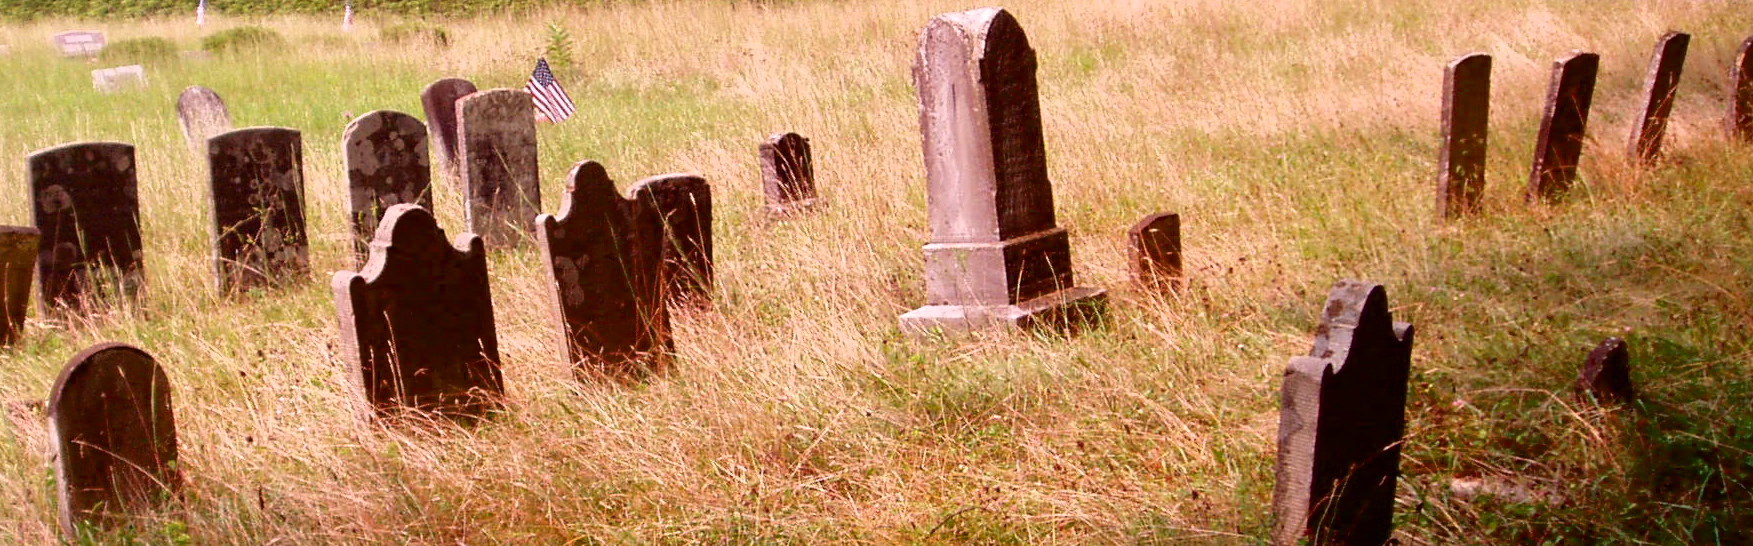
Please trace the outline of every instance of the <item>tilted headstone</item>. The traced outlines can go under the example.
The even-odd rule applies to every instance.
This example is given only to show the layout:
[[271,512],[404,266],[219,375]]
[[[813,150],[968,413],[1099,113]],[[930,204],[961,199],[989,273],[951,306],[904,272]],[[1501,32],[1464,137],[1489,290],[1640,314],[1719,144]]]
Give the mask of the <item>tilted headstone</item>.
[[703,177],[691,174],[667,174],[648,178],[635,183],[628,189],[632,198],[654,207],[663,223],[662,264],[663,291],[667,302],[705,305],[710,302],[714,278],[712,235],[712,210],[711,187]]
[[1569,56],[1554,62],[1546,103],[1537,140],[1527,194],[1529,199],[1554,200],[1567,190],[1577,178],[1577,166],[1580,159],[1585,133],[1585,128],[1599,67],[1599,56],[1593,53],[1575,52]]
[[430,212],[413,204],[394,205],[386,212],[372,243],[370,258],[359,272],[337,272],[331,280],[346,358],[358,370],[357,381],[375,414],[392,418],[408,408],[445,415],[475,417],[497,407],[504,392],[484,246],[479,236],[465,233],[449,244]]
[[467,222],[471,232],[481,235],[489,248],[503,248],[517,245],[533,231],[532,223],[541,206],[536,139],[532,99],[529,93],[512,89],[493,89],[469,95],[457,101],[459,166],[465,194]]
[[1176,289],[1184,283],[1179,215],[1172,213],[1158,213],[1143,218],[1128,231],[1129,249],[1129,264],[1134,281],[1148,289],[1164,292]]
[[782,215],[814,207],[818,199],[814,177],[812,154],[809,140],[795,133],[785,133],[772,136],[760,145],[759,150],[766,205],[765,209],[769,214]]
[[400,204],[413,204],[432,210],[431,175],[427,142],[427,127],[415,117],[399,112],[380,110],[368,113],[352,121],[344,130],[343,143],[349,186],[351,212],[356,254],[359,263],[363,263],[369,251],[369,244],[381,217],[389,207]]
[[1331,289],[1309,356],[1292,358],[1283,376],[1273,509],[1276,522],[1272,543],[1281,546],[1297,545],[1301,537],[1312,536],[1315,544],[1384,545],[1391,535],[1395,493],[1404,428],[1413,333],[1412,325],[1393,322],[1385,290],[1379,285],[1342,279]]
[[38,151],[28,157],[35,225],[41,233],[37,264],[43,314],[54,316],[64,309],[85,310],[92,301],[134,294],[144,282],[142,245],[138,216],[139,212],[134,147],[123,143],[101,142],[70,144]]
[[1635,399],[1635,389],[1630,376],[1628,346],[1622,339],[1611,336],[1590,352],[1575,384],[1574,389],[1579,398],[1585,401],[1592,400],[1607,404],[1627,403]]
[[461,192],[463,188],[458,167],[457,112],[457,100],[478,91],[475,85],[467,80],[456,78],[438,79],[421,91],[421,100],[432,143],[442,177],[449,181],[452,188]]
[[1730,86],[1730,107],[1727,122],[1730,138],[1744,142],[1753,141],[1753,36],[1743,41],[1731,63]]
[[1106,303],[1105,291],[1074,284],[1068,233],[1056,225],[1051,185],[1047,173],[1034,52],[1014,17],[1001,9],[988,8],[936,16],[922,31],[913,75],[919,98],[932,239],[925,247],[927,304],[899,317],[902,328],[914,333],[935,328],[965,329],[999,325],[1022,326],[1042,325],[1071,326],[1095,318]]
[[98,69],[91,72],[94,89],[105,92],[113,92],[131,88],[143,87],[146,83],[146,75],[143,65],[128,65],[104,69]]
[[1481,53],[1472,53],[1450,62],[1445,71],[1443,119],[1443,142],[1440,160],[1438,207],[1441,217],[1451,218],[1475,212],[1484,187],[1488,134],[1492,57]]
[[105,47],[107,42],[103,33],[94,31],[69,31],[53,35],[53,41],[59,51],[63,56],[70,57],[81,56],[90,57],[94,56]]
[[4,322],[0,324],[0,344],[10,344],[19,337],[22,331],[29,301],[29,295],[41,238],[39,229],[19,226],[0,226],[0,299],[0,307],[5,312]]
[[668,327],[668,311],[662,297],[662,249],[663,225],[653,202],[621,197],[603,167],[594,161],[577,163],[569,175],[569,187],[557,216],[543,214],[537,220],[537,238],[552,275],[553,293],[565,351],[581,381],[593,377],[636,378],[663,367],[673,347]]
[[178,444],[169,380],[151,355],[137,348],[117,343],[105,343],[85,349],[66,364],[53,386],[47,404],[52,443],[55,448],[55,481],[60,508],[60,523],[67,537],[74,537],[82,522],[102,527],[124,523],[128,515],[150,510],[175,496],[182,480],[177,468]]
[[209,138],[232,130],[232,121],[226,105],[219,95],[211,89],[201,86],[190,86],[179,95],[176,105],[176,110],[186,145],[192,150],[200,150]]
[[1645,100],[1640,116],[1635,119],[1628,146],[1629,158],[1635,163],[1645,165],[1654,163],[1661,154],[1661,146],[1688,50],[1690,34],[1669,31],[1656,44],[1646,75],[1643,96]]
[[309,271],[309,256],[303,204],[302,147],[301,134],[296,130],[274,127],[259,127],[232,131],[210,138],[207,144],[214,224],[214,262],[218,288],[225,293],[238,292],[306,277]]

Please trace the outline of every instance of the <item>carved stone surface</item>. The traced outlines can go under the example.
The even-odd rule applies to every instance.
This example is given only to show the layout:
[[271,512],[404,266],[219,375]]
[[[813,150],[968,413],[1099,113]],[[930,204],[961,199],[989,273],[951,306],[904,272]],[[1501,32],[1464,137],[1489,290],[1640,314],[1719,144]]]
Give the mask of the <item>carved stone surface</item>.
[[55,467],[61,526],[68,537],[74,537],[77,523],[88,522],[100,526],[121,523],[127,515],[150,509],[174,496],[182,483],[176,464],[178,456],[176,428],[168,379],[152,357],[142,350],[118,343],[105,343],[83,350],[63,368],[49,395],[47,410],[52,440],[57,453]]
[[1730,138],[1745,142],[1753,140],[1753,36],[1744,40],[1731,62],[1731,72],[1729,80],[1731,85],[1730,106],[1727,123]]
[[475,85],[467,80],[456,78],[445,78],[428,85],[421,93],[422,104],[435,153],[442,177],[449,181],[452,188],[460,192],[463,188],[458,168],[457,111],[457,101],[463,97],[478,91]]
[[1595,401],[1607,404],[1627,403],[1635,399],[1635,390],[1630,375],[1628,346],[1622,339],[1611,336],[1590,352],[1574,386],[1578,398],[1586,402],[1591,398]]
[[1574,52],[1569,56],[1554,62],[1545,108],[1537,140],[1527,194],[1529,199],[1554,200],[1567,190],[1577,178],[1577,167],[1582,150],[1586,124],[1599,66],[1599,55],[1583,52]]
[[0,307],[5,313],[4,321],[0,323],[0,344],[9,344],[18,338],[22,331],[28,304],[33,275],[40,244],[40,231],[35,228],[15,226],[0,226]]
[[357,261],[362,264],[369,251],[369,243],[385,210],[397,204],[415,204],[430,210],[432,206],[431,170],[428,158],[427,127],[412,115],[380,109],[356,118],[346,128],[343,135],[344,154],[349,182],[350,208]]
[[581,380],[602,376],[614,378],[636,378],[661,368],[674,348],[668,328],[668,310],[662,298],[662,265],[663,224],[653,202],[621,197],[602,165],[589,161],[576,164],[569,175],[569,187],[558,216],[544,214],[537,219],[537,238],[553,278],[553,293],[565,350]]
[[147,82],[145,70],[142,65],[127,65],[91,71],[94,89],[105,92],[115,92],[130,88],[144,87]]
[[531,96],[522,90],[493,89],[469,95],[457,101],[460,171],[465,193],[467,222],[472,232],[480,234],[490,249],[516,246],[533,231],[532,223],[541,206],[536,137]]
[[81,56],[90,57],[94,56],[105,47],[107,41],[103,33],[94,31],[69,31],[54,35],[52,39],[58,50],[63,56],[70,57]]
[[302,143],[299,131],[284,128],[263,127],[236,130],[208,139],[208,151],[214,221],[215,274],[221,292],[237,292],[306,277],[309,270],[309,255],[303,206]]
[[809,140],[795,133],[785,133],[772,136],[760,145],[759,150],[764,192],[766,204],[765,209],[770,214],[781,215],[813,208],[818,200],[814,177],[812,154]]
[[370,257],[360,272],[337,272],[331,280],[346,358],[358,371],[357,382],[376,415],[391,418],[409,409],[476,418],[499,406],[504,391],[483,242],[475,234],[463,234],[450,244],[429,211],[410,204],[393,205],[386,213],[372,243]]
[[44,315],[54,315],[64,309],[88,309],[87,304],[110,297],[133,295],[144,281],[134,148],[129,144],[103,142],[71,144],[34,152],[28,159],[35,226],[42,232],[37,263]]
[[1628,146],[1628,154],[1634,163],[1645,165],[1655,163],[1661,154],[1661,145],[1685,61],[1690,39],[1690,34],[1669,31],[1656,44],[1646,75],[1643,96],[1645,100],[1641,115],[1635,119]]
[[1106,304],[1103,290],[1076,286],[1072,273],[1068,233],[1056,225],[1051,185],[1047,175],[1034,52],[1016,19],[1001,9],[987,8],[939,15],[922,30],[913,74],[919,98],[932,239],[925,247],[927,305],[899,317],[904,331],[1040,325],[1073,326],[1098,316]]
[[1395,492],[1403,433],[1413,334],[1411,325],[1393,322],[1382,286],[1344,279],[1335,285],[1326,303],[1310,356],[1292,358],[1283,378],[1274,497],[1274,545],[1291,546],[1307,535],[1317,544],[1384,545],[1391,535]]
[[712,211],[711,187],[703,177],[691,174],[668,174],[648,178],[635,183],[628,189],[632,198],[653,207],[663,222],[664,233],[661,245],[663,259],[662,272],[665,300],[673,303],[690,303],[694,305],[704,305],[710,302],[713,280]]
[[1129,249],[1129,263],[1134,281],[1148,289],[1165,292],[1179,288],[1184,283],[1179,216],[1173,213],[1158,213],[1143,218],[1128,231]]
[[200,86],[190,86],[179,95],[176,105],[176,110],[182,132],[187,146],[192,150],[199,150],[209,138],[232,130],[232,121],[225,103],[213,90]]
[[1481,53],[1474,53],[1459,58],[1450,63],[1445,70],[1442,149],[1440,154],[1438,207],[1441,217],[1450,218],[1476,212],[1484,186],[1490,99],[1492,57]]

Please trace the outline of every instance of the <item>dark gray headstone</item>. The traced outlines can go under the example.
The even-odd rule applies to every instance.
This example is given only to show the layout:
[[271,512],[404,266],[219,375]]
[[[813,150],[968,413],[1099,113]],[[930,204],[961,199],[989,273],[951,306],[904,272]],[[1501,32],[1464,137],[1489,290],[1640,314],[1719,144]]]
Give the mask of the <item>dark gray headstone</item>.
[[187,146],[192,150],[199,150],[209,138],[232,130],[232,121],[224,101],[211,89],[200,86],[190,86],[179,95],[176,106],[180,126]]
[[0,226],[0,308],[5,314],[4,321],[0,323],[0,344],[10,344],[21,335],[29,301],[29,294],[40,244],[40,231],[35,228],[16,226]]
[[785,133],[772,136],[760,145],[759,150],[766,206],[765,210],[772,215],[784,215],[814,207],[818,199],[814,177],[812,154],[809,140],[795,133]]
[[1732,139],[1744,142],[1753,141],[1753,36],[1744,40],[1731,62],[1731,72],[1729,80],[1731,85],[1730,108],[1728,119],[1728,131]]
[[309,272],[309,256],[303,205],[302,151],[301,134],[296,130],[272,127],[235,130],[209,139],[207,147],[214,219],[215,272],[220,290],[229,293],[304,278]]
[[57,453],[55,466],[61,525],[67,537],[74,537],[78,524],[85,522],[102,527],[124,523],[127,516],[149,510],[172,498],[182,483],[176,464],[178,456],[177,435],[168,379],[153,358],[142,350],[118,343],[107,343],[88,348],[69,360],[52,388],[47,405],[52,441]]
[[400,112],[381,110],[361,115],[347,126],[343,135],[344,154],[349,182],[350,205],[357,261],[362,264],[369,251],[369,243],[385,210],[397,204],[415,204],[430,210],[432,206],[431,170],[428,158],[427,127],[416,118]]
[[480,234],[489,248],[503,248],[516,246],[533,231],[532,223],[541,206],[536,138],[532,99],[529,93],[512,89],[493,89],[466,96],[457,102],[460,168],[465,194],[467,221],[471,232]]
[[1613,404],[1631,402],[1635,397],[1635,390],[1630,376],[1628,346],[1622,339],[1611,336],[1590,352],[1575,384],[1574,389],[1579,398],[1586,402],[1592,400],[1600,403]]
[[1585,134],[1585,128],[1599,66],[1599,55],[1583,52],[1574,52],[1569,56],[1554,62],[1546,103],[1537,140],[1527,196],[1531,200],[1555,200],[1575,182]]
[[1173,213],[1158,213],[1143,218],[1128,231],[1129,249],[1129,263],[1134,281],[1146,288],[1161,292],[1167,292],[1179,288],[1184,282],[1179,216]]
[[922,31],[913,75],[919,98],[932,241],[925,246],[927,304],[899,317],[902,328],[908,331],[1036,325],[1073,326],[1098,316],[1106,301],[1104,290],[1077,286],[1073,278],[1068,233],[1056,225],[1051,185],[1047,174],[1034,51],[1014,17],[1002,9],[988,8],[936,16]]
[[635,183],[628,189],[632,198],[654,207],[663,222],[664,232],[662,244],[664,292],[666,301],[702,306],[709,304],[714,280],[712,233],[712,203],[710,186],[704,178],[691,174],[667,174],[648,178]]
[[478,91],[475,85],[467,80],[456,78],[439,79],[428,86],[421,92],[422,104],[441,176],[449,182],[452,188],[460,192],[463,188],[458,168],[457,111],[457,101],[463,97]]
[[557,216],[543,214],[536,220],[538,241],[553,277],[553,291],[566,352],[581,380],[601,377],[624,379],[642,377],[662,367],[673,349],[668,326],[668,310],[662,298],[662,251],[663,223],[651,202],[621,197],[602,165],[588,161],[576,164],[569,175],[569,187]]
[[1459,58],[1450,63],[1445,70],[1443,125],[1443,142],[1440,160],[1438,207],[1441,217],[1450,218],[1476,212],[1484,186],[1491,87],[1489,82],[1493,58],[1483,53],[1474,53]]
[[28,157],[35,225],[41,232],[38,263],[41,303],[45,315],[56,315],[63,309],[88,309],[87,304],[109,298],[134,295],[144,281],[134,149],[129,144],[103,142],[71,144],[35,152]]
[[1643,96],[1645,100],[1640,116],[1633,120],[1634,125],[1629,139],[1628,152],[1631,160],[1636,164],[1647,165],[1656,162],[1661,154],[1661,146],[1688,50],[1690,34],[1670,32],[1662,37],[1656,45],[1647,71]]
[[452,416],[477,417],[499,406],[504,391],[484,247],[479,236],[463,233],[452,245],[429,212],[412,204],[393,205],[386,213],[372,243],[370,258],[360,272],[337,272],[331,281],[344,347],[343,353],[356,370],[358,383],[376,415],[392,418],[410,409]]

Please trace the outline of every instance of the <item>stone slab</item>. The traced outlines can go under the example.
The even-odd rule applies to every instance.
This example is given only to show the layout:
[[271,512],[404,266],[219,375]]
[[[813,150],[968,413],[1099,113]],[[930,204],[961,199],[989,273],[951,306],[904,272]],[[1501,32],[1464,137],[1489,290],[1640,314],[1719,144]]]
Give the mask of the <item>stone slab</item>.
[[1599,67],[1599,56],[1593,53],[1574,52],[1568,56],[1554,62],[1544,111],[1535,149],[1527,195],[1530,200],[1555,201],[1577,180],[1577,169],[1584,142],[1586,125]]
[[811,209],[817,204],[819,198],[816,189],[811,146],[809,140],[795,133],[784,133],[771,136],[759,146],[759,152],[763,183],[763,190],[766,204],[764,210],[771,215],[782,216]]
[[142,241],[139,224],[139,205],[134,147],[128,144],[108,142],[70,144],[37,151],[27,158],[33,202],[34,222],[41,234],[37,264],[43,315],[57,318],[67,311],[87,312],[95,302],[134,295],[144,282]]
[[1648,165],[1658,162],[1666,129],[1683,69],[1690,40],[1690,34],[1669,31],[1656,44],[1646,75],[1642,96],[1644,104],[1639,117],[1633,120],[1633,127],[1628,144],[1628,155],[1633,164]]
[[471,232],[481,235],[489,248],[507,248],[517,246],[525,239],[533,236],[533,220],[540,213],[541,203],[532,97],[525,91],[513,89],[492,89],[468,95],[457,101],[459,167],[465,194],[467,224]]
[[628,191],[634,199],[650,204],[656,210],[664,225],[662,277],[665,283],[664,295],[668,302],[705,305],[710,302],[714,279],[712,231],[713,214],[711,186],[704,178],[694,174],[679,173],[650,177],[634,183]]
[[1488,54],[1474,53],[1453,60],[1445,69],[1444,102],[1442,126],[1443,142],[1439,160],[1438,207],[1441,218],[1453,218],[1477,212],[1484,187],[1487,151],[1492,59]]
[[209,138],[232,130],[232,120],[225,102],[215,91],[202,86],[190,86],[179,95],[176,106],[179,123],[186,144],[191,150],[200,151]]
[[0,345],[10,344],[22,335],[41,237],[39,229],[19,226],[0,226],[0,308],[5,314],[4,320],[0,322]]
[[178,444],[169,380],[153,358],[140,349],[117,343],[105,343],[83,350],[65,366],[52,387],[47,407],[52,445],[56,448],[55,481],[60,508],[60,523],[66,537],[75,537],[80,522],[106,527],[125,523],[130,515],[138,515],[162,505],[179,491],[182,478],[177,468]]
[[303,202],[304,190],[301,134],[296,130],[274,127],[259,127],[231,131],[209,139],[207,145],[212,193],[214,265],[217,285],[222,292],[233,293],[306,279],[309,272],[309,254]]
[[431,168],[428,150],[428,128],[416,118],[407,114],[380,109],[358,117],[347,126],[343,134],[343,150],[349,185],[350,213],[354,236],[354,246],[357,262],[363,263],[369,252],[369,243],[383,214],[389,207],[400,204],[413,204],[432,210]]
[[457,113],[457,100],[479,91],[471,81],[458,78],[446,78],[435,81],[421,91],[421,100],[433,149],[442,178],[448,180],[452,188],[461,192],[463,188],[458,164]]

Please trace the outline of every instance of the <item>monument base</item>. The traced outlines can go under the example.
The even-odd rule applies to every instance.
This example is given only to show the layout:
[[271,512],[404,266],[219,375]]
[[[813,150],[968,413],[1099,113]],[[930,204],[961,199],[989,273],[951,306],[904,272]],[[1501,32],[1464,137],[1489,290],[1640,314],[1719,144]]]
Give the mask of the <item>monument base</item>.
[[1102,319],[1106,304],[1106,290],[1090,287],[1072,287],[1012,305],[979,306],[975,305],[930,305],[918,308],[898,317],[903,332],[913,336],[935,331],[951,332],[998,328],[1032,329],[1046,328],[1070,332]]

